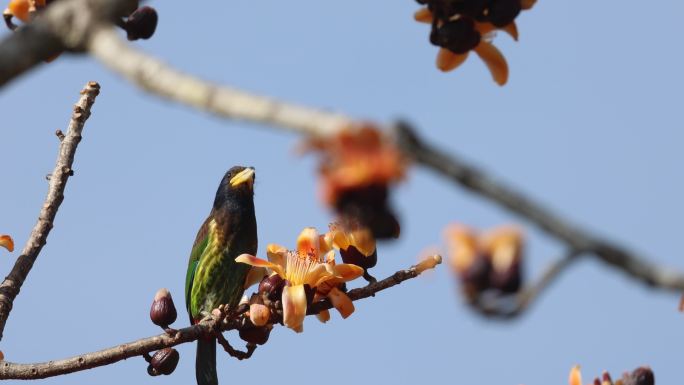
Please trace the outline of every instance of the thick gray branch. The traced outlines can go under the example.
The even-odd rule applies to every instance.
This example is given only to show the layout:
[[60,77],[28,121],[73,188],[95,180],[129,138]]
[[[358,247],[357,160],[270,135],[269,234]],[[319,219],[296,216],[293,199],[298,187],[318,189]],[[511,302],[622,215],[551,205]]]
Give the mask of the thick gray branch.
[[46,199],[40,212],[38,220],[27,242],[10,273],[0,285],[0,340],[14,301],[47,239],[60,205],[63,201],[67,180],[73,173],[72,167],[77,146],[81,139],[81,135],[85,122],[90,115],[90,110],[101,87],[96,82],[89,82],[81,92],[81,96],[75,106],[66,134],[57,133],[61,141],[57,160],[54,170],[51,175]]

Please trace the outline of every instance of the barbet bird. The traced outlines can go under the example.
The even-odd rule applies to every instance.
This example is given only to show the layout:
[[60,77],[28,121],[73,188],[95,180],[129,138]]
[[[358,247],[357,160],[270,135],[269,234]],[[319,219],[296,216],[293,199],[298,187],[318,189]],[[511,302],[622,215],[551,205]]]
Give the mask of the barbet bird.
[[[235,258],[244,253],[256,255],[257,249],[257,228],[253,198],[253,189],[255,177],[255,169],[248,167],[236,166],[228,170],[219,185],[211,212],[199,230],[190,255],[185,286],[186,306],[193,325],[222,304],[234,309],[238,304],[246,287],[258,281],[263,275],[263,271],[242,263],[235,262]],[[207,337],[198,339],[196,362],[196,376],[198,385],[218,385],[216,366],[216,337]]]

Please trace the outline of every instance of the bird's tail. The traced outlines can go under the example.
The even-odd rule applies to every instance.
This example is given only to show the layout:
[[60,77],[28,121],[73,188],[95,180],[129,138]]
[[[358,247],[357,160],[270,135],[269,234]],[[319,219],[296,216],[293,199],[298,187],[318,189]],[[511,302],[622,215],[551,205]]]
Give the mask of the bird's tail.
[[196,358],[196,377],[198,385],[218,385],[218,381],[216,369],[216,338],[211,338],[209,339],[202,338],[198,339]]

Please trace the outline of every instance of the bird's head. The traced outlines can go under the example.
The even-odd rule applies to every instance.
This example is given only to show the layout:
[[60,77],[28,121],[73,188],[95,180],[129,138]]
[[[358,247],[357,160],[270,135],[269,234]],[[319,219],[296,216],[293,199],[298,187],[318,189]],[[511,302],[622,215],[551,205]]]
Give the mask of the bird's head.
[[218,208],[227,203],[234,202],[239,202],[246,199],[251,201],[253,197],[253,189],[255,178],[255,170],[253,167],[235,166],[226,172],[221,182],[217,191],[215,200],[214,207]]

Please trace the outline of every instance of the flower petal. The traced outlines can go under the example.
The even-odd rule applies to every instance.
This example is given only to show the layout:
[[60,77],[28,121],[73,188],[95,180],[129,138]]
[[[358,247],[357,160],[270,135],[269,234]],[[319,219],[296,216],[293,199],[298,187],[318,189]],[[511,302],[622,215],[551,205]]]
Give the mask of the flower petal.
[[316,316],[319,321],[323,323],[325,323],[329,321],[330,319],[330,312],[327,310],[323,310],[316,315]]
[[451,71],[459,66],[466,60],[468,56],[468,52],[461,54],[456,54],[449,50],[444,48],[440,48],[437,57],[436,64],[438,69],[445,72]]
[[267,274],[266,268],[260,267],[252,267],[249,271],[245,279],[245,283],[243,287],[245,290],[255,284],[259,283]]
[[285,261],[288,250],[284,247],[280,245],[276,244],[267,244],[267,256],[268,260],[285,268]]
[[306,315],[307,305],[307,300],[305,290],[303,285],[297,285],[293,286],[287,286],[283,288],[283,293],[282,297],[283,305],[283,321],[286,326],[298,332],[303,331],[303,321]]
[[24,22],[29,22],[29,4],[28,0],[11,0],[8,6],[8,8],[12,14],[14,16]]
[[308,227],[303,229],[297,239],[297,251],[305,255],[312,254],[317,257],[320,255],[320,242],[318,233],[316,229],[312,227]]
[[569,377],[569,385],[582,385],[581,375],[580,371],[580,367],[577,365],[572,368]]
[[342,317],[346,319],[348,317],[353,313],[355,309],[353,303],[349,297],[344,293],[337,288],[333,288],[328,295],[328,297],[333,305],[338,311]]
[[265,260],[256,257],[249,254],[242,254],[235,259],[236,262],[244,263],[252,266],[259,267],[269,268],[275,272],[282,277],[285,278],[285,274],[284,270],[281,266]]
[[517,26],[515,22],[515,20],[507,25],[500,29],[510,35],[515,41],[518,41],[519,36]]
[[414,19],[419,22],[426,23],[432,23],[433,18],[433,14],[432,13],[428,8],[429,7],[425,7],[420,9],[414,13]]
[[351,244],[355,246],[358,250],[366,256],[370,256],[375,252],[376,248],[376,242],[371,231],[367,228],[363,228],[352,231],[349,236]]
[[537,1],[538,0],[521,0],[521,6],[522,10],[525,10],[530,9],[534,6]]
[[0,246],[6,248],[9,252],[13,252],[14,250],[14,243],[12,238],[8,235],[0,235]]
[[481,41],[475,49],[475,51],[487,66],[495,82],[501,86],[505,85],[508,79],[508,66],[505,58],[497,48],[487,41]]
[[364,268],[351,264],[339,264],[334,266],[334,273],[335,277],[343,282],[347,282],[362,276],[364,272]]

